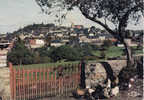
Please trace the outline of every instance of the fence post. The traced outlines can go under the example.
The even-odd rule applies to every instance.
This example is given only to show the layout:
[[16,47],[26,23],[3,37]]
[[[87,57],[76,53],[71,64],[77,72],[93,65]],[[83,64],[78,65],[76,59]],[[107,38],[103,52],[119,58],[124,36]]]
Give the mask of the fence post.
[[11,97],[11,100],[14,100],[14,87],[13,86],[14,84],[13,81],[14,83],[13,79],[14,81],[13,77],[14,79],[13,74],[14,74],[13,71],[13,66],[11,62],[9,62],[8,65],[9,65],[10,75],[10,85],[11,95],[10,99]]
[[85,65],[86,65],[85,61],[81,61],[80,72],[80,86],[81,88],[85,88],[86,87],[85,84],[85,78],[86,80],[85,75]]
[[21,98],[25,99],[25,71],[23,67],[22,69],[22,73],[23,77],[22,75],[23,79],[22,77],[22,83],[23,93],[23,97]]

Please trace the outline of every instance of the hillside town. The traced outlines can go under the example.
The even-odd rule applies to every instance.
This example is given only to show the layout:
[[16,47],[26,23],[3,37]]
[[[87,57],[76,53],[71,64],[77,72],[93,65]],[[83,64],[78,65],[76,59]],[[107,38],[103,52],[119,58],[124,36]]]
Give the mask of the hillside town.
[[[2,34],[0,35],[1,57],[1,66],[6,66],[7,61],[6,60],[7,56],[6,56],[8,51],[9,53],[10,51],[13,46],[14,41],[16,41],[18,37],[25,42],[25,46],[31,49],[34,49],[42,47],[48,44],[48,46],[52,46],[57,47],[68,44],[73,45],[77,44],[81,44],[88,43],[94,45],[102,45],[105,40],[109,40],[110,41],[114,44],[119,47],[123,47],[123,45],[116,40],[113,36],[106,31],[104,30],[102,30],[93,26],[89,28],[84,28],[84,26],[80,25],[76,25],[72,24],[71,27],[68,27],[56,26],[53,24],[46,24],[48,25],[40,24],[34,24],[24,27],[23,29],[19,29],[19,30],[12,33]],[[142,31],[134,31],[128,30],[129,35],[127,39],[129,42],[131,46],[136,46],[141,45],[143,44],[142,40],[143,40]]]
[[0,15],[0,82],[0,100],[143,100],[143,77],[144,79],[143,70],[143,58],[144,54],[143,51],[144,43],[143,39],[144,31],[143,27],[144,17],[143,0],[29,0],[5,0],[0,2],[0,6],[2,7]]

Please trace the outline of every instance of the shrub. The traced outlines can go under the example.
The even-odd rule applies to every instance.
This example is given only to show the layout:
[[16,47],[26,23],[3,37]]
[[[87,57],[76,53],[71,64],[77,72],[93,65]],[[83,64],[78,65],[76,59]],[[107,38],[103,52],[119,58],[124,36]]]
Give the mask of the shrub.
[[101,54],[100,55],[102,59],[106,57],[105,51],[101,51]]
[[53,49],[53,51],[51,51],[50,56],[53,60],[54,62],[55,60],[55,62],[60,60],[65,59],[69,61],[72,61],[80,59],[80,54],[77,49],[73,48],[69,46],[65,45],[66,46],[61,46],[57,48]]
[[34,53],[33,53],[25,46],[24,41],[22,41],[19,37],[18,40],[14,43],[14,47],[12,48],[11,52],[8,53],[8,61],[9,61],[16,65],[21,64],[32,64],[33,62]]
[[109,40],[104,40],[103,45],[105,47],[110,47],[114,44],[111,43],[113,42]]

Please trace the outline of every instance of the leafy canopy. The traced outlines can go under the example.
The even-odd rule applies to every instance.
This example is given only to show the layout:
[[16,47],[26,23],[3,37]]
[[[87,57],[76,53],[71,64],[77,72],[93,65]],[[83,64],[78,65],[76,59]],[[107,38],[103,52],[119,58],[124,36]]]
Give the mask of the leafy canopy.
[[9,61],[16,65],[21,64],[32,64],[33,62],[33,58],[34,54],[25,46],[24,41],[20,40],[20,38],[18,38],[18,40],[14,43],[14,47],[12,48],[11,52],[8,53],[8,61]]
[[[42,11],[48,14],[55,13],[59,12],[60,10],[59,9],[64,12],[66,13],[64,14],[62,14],[62,17],[65,17],[67,11],[71,10],[75,7],[79,8],[79,9],[84,16],[89,19],[101,25],[102,26],[110,33],[116,38],[121,41],[125,38],[124,32],[123,32],[127,26],[129,22],[133,21],[138,22],[139,19],[143,16],[144,16],[143,4],[143,0],[36,0],[37,4],[41,7]],[[112,22],[115,26],[116,30],[114,31],[107,25],[107,21],[108,21]],[[105,19],[105,23],[101,22],[99,19],[99,18],[103,18]]]

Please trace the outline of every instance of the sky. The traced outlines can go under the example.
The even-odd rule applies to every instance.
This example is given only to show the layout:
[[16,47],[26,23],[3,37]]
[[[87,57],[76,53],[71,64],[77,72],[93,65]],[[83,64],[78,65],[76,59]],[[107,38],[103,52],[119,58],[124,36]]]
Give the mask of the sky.
[[[36,4],[35,0],[0,0],[0,33],[12,32],[18,30],[16,29],[22,28],[27,25],[35,23],[42,23],[42,22],[46,24],[49,23],[54,23],[54,18],[51,16],[46,15],[42,13],[40,7]],[[80,12],[76,8],[76,10],[69,12],[67,16],[65,21],[62,23],[64,23],[63,26],[70,26],[73,22],[76,25],[84,25],[86,27],[95,26],[99,28],[102,28],[97,24],[89,20],[84,18]],[[141,23],[139,25],[135,26],[131,24],[129,25],[128,26],[129,29],[143,29],[144,31],[144,17],[141,21]],[[110,23],[108,24],[112,27],[115,27]]]

